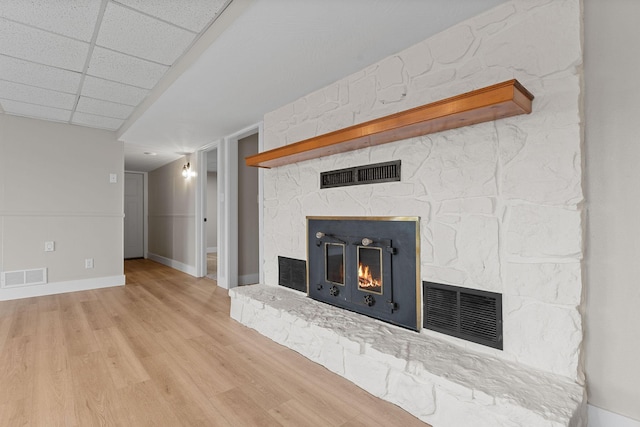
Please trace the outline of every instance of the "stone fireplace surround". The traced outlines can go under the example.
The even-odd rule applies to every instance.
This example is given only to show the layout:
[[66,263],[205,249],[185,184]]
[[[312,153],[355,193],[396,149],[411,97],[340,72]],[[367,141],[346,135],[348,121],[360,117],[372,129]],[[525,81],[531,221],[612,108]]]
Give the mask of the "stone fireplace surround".
[[586,395],[583,387],[567,379],[498,359],[433,338],[307,298],[304,294],[287,288],[262,285],[253,285],[230,290],[232,318],[353,382],[372,394],[395,404],[435,427],[525,427],[541,426],[550,427],[570,426],[574,427],[586,425]]
[[[344,375],[351,379],[366,377],[363,387],[394,402],[406,401],[405,395],[423,393],[422,402],[435,401],[433,415],[424,404],[415,413],[437,427],[473,425],[584,425],[584,379],[582,367],[582,243],[583,225],[581,103],[581,9],[579,0],[512,0],[264,116],[264,151],[516,77],[535,97],[533,113],[271,169],[264,172],[264,228],[263,285],[232,291],[232,316],[307,355],[328,359],[329,368],[340,373],[340,364],[326,354],[342,354]],[[394,343],[376,345],[352,331],[326,331],[329,317],[354,322],[294,292],[277,288],[277,256],[306,259],[305,216],[419,216],[421,220],[421,279],[503,294],[504,351],[494,350],[426,330],[407,336],[403,352],[410,360],[397,357]],[[320,172],[391,160],[402,160],[401,182],[319,190]],[[405,336],[389,325],[374,324],[379,337]],[[495,371],[505,371],[505,380],[492,376]],[[483,420],[479,414],[498,418]],[[462,365],[465,379],[457,373]]]

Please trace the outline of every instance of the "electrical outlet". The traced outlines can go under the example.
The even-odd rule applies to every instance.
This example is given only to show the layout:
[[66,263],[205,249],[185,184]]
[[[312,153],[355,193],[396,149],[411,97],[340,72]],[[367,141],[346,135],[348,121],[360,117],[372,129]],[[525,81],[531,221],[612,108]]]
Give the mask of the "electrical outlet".
[[94,268],[94,262],[93,258],[87,258],[89,259],[85,259],[85,267],[86,269],[90,269]]
[[55,251],[55,242],[53,241],[46,241],[44,247],[44,251],[46,252],[50,252]]

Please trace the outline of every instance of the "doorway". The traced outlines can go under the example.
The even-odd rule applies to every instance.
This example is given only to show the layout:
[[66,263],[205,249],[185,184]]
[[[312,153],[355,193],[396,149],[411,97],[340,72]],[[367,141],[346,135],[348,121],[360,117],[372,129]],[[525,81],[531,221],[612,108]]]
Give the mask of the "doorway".
[[[262,263],[264,242],[261,238],[263,225],[263,170],[257,170],[257,180],[255,175],[256,171],[252,169],[253,177],[249,179],[257,186],[257,192],[252,191],[247,203],[239,202],[239,173],[245,166],[243,151],[239,156],[240,141],[250,136],[254,141],[251,150],[257,153],[263,149],[262,132],[262,123],[258,123],[233,134],[202,147],[196,154],[198,169],[198,189],[196,193],[196,248],[198,255],[196,259],[196,269],[199,278],[207,275],[207,265],[208,248],[206,232],[208,222],[207,217],[207,157],[212,156],[211,151],[216,150],[218,163],[217,170],[217,285],[228,290],[241,284],[262,283],[264,274]],[[241,210],[257,213],[258,221],[256,228],[254,219],[248,227],[239,225],[239,205],[243,206]],[[240,270],[239,262],[246,263],[238,257],[246,255],[243,249],[248,249],[252,251],[249,269]],[[240,243],[239,234],[249,238],[250,242]],[[257,137],[257,151],[254,145]]]
[[144,230],[145,226],[144,215],[144,173],[126,172],[124,182],[124,259],[142,258],[145,256],[144,243]]

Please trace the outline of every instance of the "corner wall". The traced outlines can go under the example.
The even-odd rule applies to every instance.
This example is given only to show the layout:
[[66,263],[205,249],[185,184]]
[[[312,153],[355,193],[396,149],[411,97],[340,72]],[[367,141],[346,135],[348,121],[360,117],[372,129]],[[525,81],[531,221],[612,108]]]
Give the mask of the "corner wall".
[[[0,289],[0,299],[10,299],[124,284],[123,265],[123,193],[124,171],[123,144],[117,141],[113,132],[0,114],[0,271],[10,271],[47,268],[48,284]],[[44,252],[44,241],[55,241],[55,251]],[[85,261],[88,257],[94,260],[94,268],[85,269]],[[117,174],[117,183],[110,183],[110,174]]]
[[[585,0],[585,71],[586,153],[587,235],[588,243],[586,255],[587,288],[586,333],[586,367],[589,401],[594,406],[635,419],[640,427],[640,309],[640,261],[640,199],[637,188],[640,181],[640,151],[638,121],[640,116],[639,91],[637,82],[640,62],[636,47],[640,42],[637,19],[640,15],[640,2],[629,0]],[[599,426],[619,425],[611,422],[602,422]]]
[[[306,259],[306,215],[387,216],[421,216],[421,279],[503,293],[504,351],[497,351],[428,331],[422,333],[583,382],[581,359],[582,327],[581,308],[582,286],[582,133],[581,129],[582,17],[580,0],[513,0],[499,6],[264,116],[264,149],[273,148],[514,78],[536,95],[531,115],[519,116],[267,170],[264,174],[265,276],[266,285],[277,285],[277,255]],[[319,173],[325,171],[398,159],[402,160],[402,182],[319,190]]]

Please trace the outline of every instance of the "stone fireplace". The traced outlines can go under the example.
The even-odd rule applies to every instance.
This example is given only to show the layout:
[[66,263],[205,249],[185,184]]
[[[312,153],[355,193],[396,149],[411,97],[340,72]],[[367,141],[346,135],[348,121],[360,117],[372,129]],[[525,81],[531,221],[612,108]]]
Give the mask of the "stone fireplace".
[[[264,150],[275,148],[515,77],[536,96],[533,113],[273,168],[264,172],[264,276],[261,287],[233,291],[232,316],[378,395],[397,404],[434,426],[476,426],[585,425],[584,379],[582,365],[582,244],[583,224],[581,102],[581,12],[579,1],[511,0],[264,116]],[[278,256],[307,260],[308,243],[338,260],[340,235],[353,236],[344,230],[334,240],[327,231],[317,247],[307,232],[306,217],[419,217],[418,281],[452,285],[502,295],[503,349],[491,348],[418,327],[418,333],[373,320],[365,333],[352,326],[362,324],[361,315],[319,303],[302,294],[278,288]],[[402,160],[401,181],[351,187],[321,188],[321,173],[365,164]],[[323,297],[332,298],[331,285],[341,293],[340,276],[329,276],[322,284]],[[368,233],[353,233],[362,240]]]

